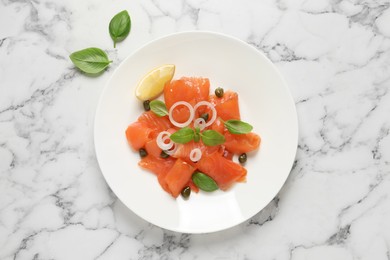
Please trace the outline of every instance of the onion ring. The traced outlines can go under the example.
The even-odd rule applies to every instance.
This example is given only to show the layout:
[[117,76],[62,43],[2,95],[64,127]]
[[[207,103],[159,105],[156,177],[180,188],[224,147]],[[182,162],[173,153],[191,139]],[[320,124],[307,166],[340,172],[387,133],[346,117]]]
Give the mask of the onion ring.
[[192,149],[189,156],[191,161],[196,162],[200,160],[202,156],[202,152],[199,148],[195,148],[193,149]]
[[206,121],[202,118],[198,118],[194,120],[194,127],[200,127],[198,128],[202,131],[206,126]]
[[[187,126],[193,121],[194,115],[194,108],[187,102],[183,101],[179,101],[175,103],[174,103],[170,109],[169,112],[169,118],[172,124],[176,126],[182,128]],[[173,117],[173,111],[178,105],[183,105],[187,107],[189,109],[190,115],[187,121],[183,123],[180,123],[174,120]]]
[[205,101],[199,101],[194,107],[194,112],[201,106],[208,106],[212,111],[212,118],[206,123],[204,127],[207,127],[211,125],[215,121],[217,117],[217,113],[215,108],[212,103]]
[[[171,149],[174,144],[174,142],[170,139],[170,135],[172,135],[167,131],[163,131],[159,133],[156,139],[157,144],[161,150],[167,150]],[[169,140],[169,142],[167,143],[164,141]]]
[[166,150],[164,150],[165,153],[171,156],[175,153],[178,148],[178,145],[175,143],[172,144],[174,145],[170,146],[172,147]]

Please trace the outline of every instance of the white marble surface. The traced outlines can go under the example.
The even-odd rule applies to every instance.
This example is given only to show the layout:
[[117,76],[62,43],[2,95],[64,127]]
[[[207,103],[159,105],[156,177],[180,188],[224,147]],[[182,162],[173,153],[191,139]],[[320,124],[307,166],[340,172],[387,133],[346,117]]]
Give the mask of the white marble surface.
[[[274,259],[278,260],[321,259],[390,259],[390,1],[386,0],[228,0],[224,1],[210,0],[160,0],[108,1],[0,0],[0,259]],[[247,222],[226,231],[203,235],[181,234],[163,230],[140,219],[119,202],[105,182],[97,165],[92,138],[92,127],[97,101],[107,79],[122,60],[145,42],[170,33],[189,30],[207,30],[221,32],[240,38],[264,52],[277,66],[286,78],[296,103],[300,125],[299,146],[295,165],[286,184],[269,206]],[[74,69],[68,57],[71,52],[94,45],[106,50],[114,61],[105,73],[95,78],[87,77]],[[107,27],[110,17],[126,8],[132,17],[133,24],[130,36],[113,50]]]

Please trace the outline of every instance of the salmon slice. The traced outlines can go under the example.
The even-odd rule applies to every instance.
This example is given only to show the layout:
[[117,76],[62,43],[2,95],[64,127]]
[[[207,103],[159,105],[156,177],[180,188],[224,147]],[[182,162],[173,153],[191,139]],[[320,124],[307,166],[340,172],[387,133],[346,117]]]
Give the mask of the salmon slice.
[[146,143],[150,141],[157,136],[160,132],[172,127],[172,125],[167,117],[159,117],[152,112],[148,111],[143,113],[138,119],[137,121],[129,125],[126,131],[126,136],[129,144],[134,150],[138,150],[146,145]]
[[167,173],[164,179],[164,180],[167,185],[171,195],[176,198],[181,192],[182,190],[189,182],[193,173],[193,172],[197,169],[192,166],[186,162],[180,159],[177,159],[175,163],[171,169]]
[[129,144],[134,150],[138,150],[143,147],[144,147],[147,142],[151,140],[150,135],[152,131],[147,125],[141,122],[137,121],[131,124],[130,124],[126,130],[126,137]]
[[170,191],[166,182],[165,181],[165,177],[170,170],[172,168],[176,161],[176,159],[169,157],[165,159],[164,159],[160,157],[155,157],[151,155],[148,155],[140,160],[138,164],[140,167],[153,173],[157,175],[158,181],[160,185],[166,192],[170,193]]
[[208,156],[204,156],[197,164],[198,169],[210,177],[215,180],[221,190],[226,190],[233,185],[236,181],[244,181],[247,171],[244,167],[228,159],[224,158],[221,154],[216,152]]
[[235,119],[239,120],[240,119],[240,115],[238,99],[238,95],[236,92],[230,91],[226,91],[223,96],[224,97],[219,98],[215,95],[210,95],[209,100],[209,102],[213,104],[214,105],[217,112],[218,116],[219,117],[226,121],[231,119]]
[[226,131],[224,135],[226,140],[224,144],[224,145],[228,151],[235,154],[239,154],[246,153],[256,150],[260,145],[261,140],[260,136],[252,132],[245,134],[231,134],[230,132]]
[[151,130],[152,136],[152,137],[156,137],[161,131],[164,131],[173,126],[167,116],[160,117],[155,114],[151,111],[146,111],[148,112],[144,112],[138,119],[138,122],[140,122],[144,124]]
[[224,147],[224,149],[222,155],[223,157],[229,160],[232,160],[234,155],[235,154],[229,151]]
[[144,146],[148,154],[152,155],[154,157],[160,157],[162,150],[158,145],[156,141],[156,139],[152,139],[147,142],[146,142]]
[[155,174],[159,176],[169,171],[177,160],[171,157],[165,158],[166,159],[159,157],[155,157],[151,155],[148,155],[140,160],[138,164],[141,168],[148,170]]
[[[167,174],[170,169],[167,171],[162,172],[156,177],[158,177],[158,181],[160,185],[163,189],[164,190],[168,193],[171,194],[171,192],[166,181],[165,182],[165,178]],[[172,166],[173,168],[173,165]]]
[[[171,81],[170,84],[165,85],[164,90],[164,97],[165,103],[168,109],[169,110],[173,104],[179,101],[183,101],[188,102],[191,106],[195,106],[197,102],[203,101],[207,101],[209,97],[210,81],[206,78],[183,77],[178,80]],[[175,121],[182,123],[188,120],[190,114],[188,108],[184,106],[179,106],[175,108],[172,115]],[[204,111],[205,107],[201,107],[198,112],[197,116]]]
[[217,118],[210,127],[213,130],[218,132],[222,134],[224,134],[224,132],[225,128],[223,122],[218,119],[220,118]]

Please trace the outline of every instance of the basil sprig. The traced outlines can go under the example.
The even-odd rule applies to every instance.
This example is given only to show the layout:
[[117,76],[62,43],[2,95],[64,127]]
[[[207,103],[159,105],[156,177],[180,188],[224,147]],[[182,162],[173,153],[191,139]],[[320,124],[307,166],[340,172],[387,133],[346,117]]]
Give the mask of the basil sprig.
[[200,189],[207,192],[211,192],[216,190],[218,189],[218,185],[217,184],[212,178],[201,172],[197,171],[192,175],[192,179],[195,185]]
[[109,24],[109,31],[110,35],[114,42],[114,48],[116,48],[116,43],[125,39],[128,35],[130,31],[131,27],[131,20],[129,15],[127,11],[123,10],[114,16],[111,20]]
[[165,103],[159,100],[154,100],[149,103],[150,109],[150,110],[158,116],[160,117],[168,115],[168,111],[166,106]]
[[176,143],[184,144],[189,142],[194,139],[194,137],[195,133],[194,133],[193,129],[192,129],[188,127],[185,127],[177,131],[170,136],[170,139]]
[[107,54],[102,50],[98,48],[92,47],[93,48],[88,48],[78,51],[74,52],[69,56],[74,65],[82,71],[86,73],[92,74],[96,74],[99,73],[109,66],[109,65],[112,61],[109,60]]
[[195,128],[194,140],[195,142],[199,142],[200,140],[200,128],[198,127]]
[[222,144],[225,142],[225,137],[221,134],[218,132],[214,130],[207,130],[201,133],[197,127],[194,132],[193,128],[186,127],[177,131],[170,136],[170,139],[176,143],[184,144],[189,142],[193,140],[196,142],[198,142],[200,138],[206,146],[213,146],[217,145]]
[[227,128],[230,133],[237,134],[245,134],[251,132],[253,128],[251,125],[245,122],[239,120],[235,120],[233,119],[225,122],[224,123],[225,127]]

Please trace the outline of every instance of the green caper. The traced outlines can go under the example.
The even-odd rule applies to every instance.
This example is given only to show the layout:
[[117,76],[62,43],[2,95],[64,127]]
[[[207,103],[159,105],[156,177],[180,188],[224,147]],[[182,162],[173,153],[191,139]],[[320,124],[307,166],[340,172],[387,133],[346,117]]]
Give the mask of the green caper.
[[244,153],[240,155],[238,159],[241,164],[244,164],[247,160],[247,155],[248,154]]
[[142,157],[142,158],[147,156],[148,155],[147,151],[143,148],[140,148],[139,151],[140,157]]
[[164,151],[162,151],[160,155],[161,158],[165,158],[164,159],[169,157],[169,155]]
[[204,113],[199,117],[205,120],[206,123],[209,117],[209,114],[208,113]]
[[190,197],[191,191],[190,187],[188,186],[186,186],[186,188],[185,186],[181,192],[181,196],[185,199],[188,199]]
[[222,98],[224,94],[224,92],[223,88],[218,87],[220,88],[215,89],[215,94],[218,98]]
[[143,106],[145,111],[149,111],[150,109],[150,100],[147,100],[143,102]]

